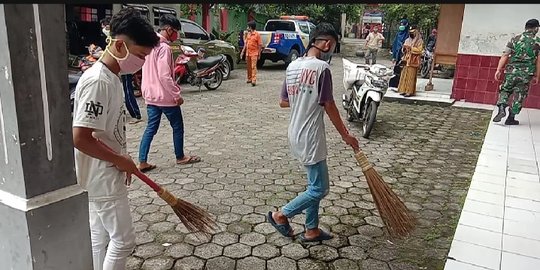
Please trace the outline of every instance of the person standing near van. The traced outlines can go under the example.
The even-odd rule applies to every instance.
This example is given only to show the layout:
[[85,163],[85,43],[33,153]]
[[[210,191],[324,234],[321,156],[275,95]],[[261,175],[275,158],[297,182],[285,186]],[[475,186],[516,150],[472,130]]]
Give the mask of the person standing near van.
[[257,65],[257,61],[260,60],[262,48],[263,48],[262,40],[260,34],[256,30],[256,25],[255,21],[250,21],[248,24],[248,31],[244,46],[241,55],[242,57],[245,53],[246,59],[247,67],[247,79],[246,83],[251,83],[253,87],[256,86]]

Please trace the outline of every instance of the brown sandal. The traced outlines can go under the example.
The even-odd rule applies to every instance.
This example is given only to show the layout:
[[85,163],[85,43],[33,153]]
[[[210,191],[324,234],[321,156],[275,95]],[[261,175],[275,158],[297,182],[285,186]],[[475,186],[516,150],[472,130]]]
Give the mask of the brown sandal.
[[177,160],[177,164],[184,165],[197,163],[201,161],[201,158],[197,156],[188,156],[190,157],[186,160],[188,161],[183,161]]
[[139,169],[141,172],[145,173],[154,169],[158,167],[155,165],[150,165],[150,166],[143,168],[139,168]]

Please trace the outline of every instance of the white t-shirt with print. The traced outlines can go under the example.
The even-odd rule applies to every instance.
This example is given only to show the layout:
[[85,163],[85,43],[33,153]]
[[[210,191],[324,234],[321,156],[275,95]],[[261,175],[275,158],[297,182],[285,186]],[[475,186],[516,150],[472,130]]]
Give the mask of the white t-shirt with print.
[[323,106],[324,102],[333,101],[332,86],[332,77],[330,72],[328,63],[313,57],[301,57],[291,63],[288,67],[286,72],[286,76],[281,93],[281,99],[289,102],[291,112],[288,133],[289,142],[292,154],[304,165],[313,165],[327,158],[327,154],[326,137],[325,133],[324,116],[325,111]]
[[369,49],[377,49],[379,48],[381,43],[384,39],[384,36],[380,33],[370,32],[372,33],[369,33],[366,39],[366,42]]
[[[126,120],[123,87],[119,77],[110,71],[102,62],[98,61],[89,69],[85,71],[76,86],[74,104],[73,127],[83,127],[95,129],[93,135],[115,151],[122,154],[126,153],[126,145],[125,124]],[[91,157],[75,149],[75,160],[77,179],[82,188],[88,191],[89,201],[96,201],[113,200],[127,195],[127,189],[125,185],[125,174],[119,171],[112,163]]]

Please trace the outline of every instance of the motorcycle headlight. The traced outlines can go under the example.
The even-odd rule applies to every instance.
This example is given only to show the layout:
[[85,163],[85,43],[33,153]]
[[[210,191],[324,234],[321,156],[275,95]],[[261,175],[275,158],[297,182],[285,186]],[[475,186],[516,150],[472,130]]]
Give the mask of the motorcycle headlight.
[[371,82],[372,85],[379,88],[386,88],[387,86],[387,82],[383,80],[378,80],[372,79]]
[[386,69],[379,69],[376,75],[379,77],[381,77],[385,75],[386,73]]

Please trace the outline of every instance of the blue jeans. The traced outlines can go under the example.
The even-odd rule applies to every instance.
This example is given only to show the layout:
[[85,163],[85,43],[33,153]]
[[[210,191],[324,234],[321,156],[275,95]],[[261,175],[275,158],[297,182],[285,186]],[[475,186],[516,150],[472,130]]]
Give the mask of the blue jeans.
[[320,201],[329,193],[329,178],[326,160],[324,160],[312,165],[305,166],[307,171],[307,177],[308,185],[306,190],[291,201],[282,208],[282,212],[287,218],[291,218],[305,210],[306,210],[306,218],[305,225],[306,229],[314,229],[318,228],[319,222],[319,217],[318,217]]
[[126,107],[129,113],[133,118],[140,119],[142,118],[141,115],[139,107],[137,103],[136,96],[135,98],[133,87],[133,75],[131,74],[121,75],[122,79],[124,92],[125,100]]
[[183,149],[184,139],[184,132],[183,119],[181,109],[179,106],[169,107],[163,107],[151,105],[147,105],[148,123],[141,140],[139,151],[139,162],[147,162],[147,159],[151,143],[155,134],[156,134],[159,128],[162,112],[167,117],[173,130],[173,140],[176,159],[184,159],[184,153]]

